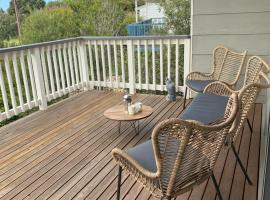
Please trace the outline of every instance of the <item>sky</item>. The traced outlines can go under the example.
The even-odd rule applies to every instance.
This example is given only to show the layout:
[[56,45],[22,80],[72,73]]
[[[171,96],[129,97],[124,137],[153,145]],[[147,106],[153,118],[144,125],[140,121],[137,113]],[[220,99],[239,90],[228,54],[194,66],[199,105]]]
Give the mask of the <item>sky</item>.
[[[10,6],[9,5],[10,0],[0,0],[0,8],[4,9],[2,10],[8,10],[6,9]],[[47,2],[51,1],[53,0],[44,0]]]

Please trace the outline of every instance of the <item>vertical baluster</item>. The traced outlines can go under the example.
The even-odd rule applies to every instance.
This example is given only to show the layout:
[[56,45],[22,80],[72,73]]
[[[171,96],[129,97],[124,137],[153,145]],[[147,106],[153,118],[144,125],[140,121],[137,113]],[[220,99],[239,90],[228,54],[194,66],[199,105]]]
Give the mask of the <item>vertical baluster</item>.
[[42,69],[44,77],[45,87],[46,95],[48,99],[49,102],[50,100],[50,98],[49,93],[50,95],[49,86],[48,79],[47,70],[45,58],[44,53],[44,47],[42,47],[41,50],[41,57]]
[[69,61],[70,71],[72,83],[72,87],[74,91],[77,87],[76,86],[75,80],[74,69],[74,68],[72,56],[72,45],[70,42],[68,45],[68,53]]
[[14,111],[15,116],[16,115],[18,114],[17,109],[16,103],[16,99],[14,90],[13,81],[10,69],[9,59],[8,54],[5,54],[4,56],[4,60],[6,72],[8,81],[9,89],[11,97],[12,106]]
[[31,86],[33,97],[35,104],[35,106],[38,106],[38,101],[36,87],[34,76],[33,67],[32,62],[30,49],[29,51],[28,49],[27,54],[27,60],[28,66],[30,77]]
[[1,62],[0,63],[0,84],[2,97],[4,105],[6,117],[9,118],[10,118],[10,113],[9,108],[7,95],[6,90],[4,79],[3,74]]
[[175,69],[176,70],[175,73],[175,82],[176,92],[178,92],[179,80],[179,41],[180,40],[176,39],[176,50],[175,54],[176,58]]
[[28,79],[26,71],[24,56],[24,51],[21,51],[20,54],[20,61],[22,72],[24,85],[26,97],[27,102],[29,110],[30,109],[32,108],[32,107],[29,88],[28,81]]
[[171,46],[170,39],[168,39],[167,48],[167,61],[168,67],[167,65],[168,70],[167,68],[168,72],[168,76],[166,77],[171,78]]
[[156,90],[156,73],[155,58],[155,42],[156,41],[152,40],[152,65],[153,79],[153,84],[154,88],[152,89]]
[[49,70],[50,83],[51,87],[52,94],[54,99],[56,98],[55,87],[54,77],[53,73],[52,64],[51,55],[50,51],[51,53],[51,49],[48,45],[46,52],[47,61]]
[[21,84],[20,77],[18,69],[17,58],[17,53],[15,52],[13,52],[12,57],[13,66],[14,70],[16,83],[18,96],[19,96],[19,100],[22,113],[23,112],[25,111],[24,106],[24,104],[23,97]]
[[111,88],[113,88],[112,77],[112,69],[111,54],[110,43],[108,39],[107,43],[107,47],[108,57],[109,70],[109,74],[110,78]]
[[122,77],[123,88],[127,87],[125,85],[125,73],[124,58],[123,43],[122,39],[120,42],[120,47],[121,61],[122,76]]
[[60,81],[59,76],[58,65],[56,55],[56,48],[54,44],[52,49],[53,61],[53,65],[55,73],[56,81],[58,95],[61,96],[62,94],[61,95]]
[[[184,79],[185,79],[190,71],[190,54],[191,56],[190,47],[190,40],[184,40],[184,76],[183,74]],[[187,93],[187,98],[190,98],[190,93]],[[185,80],[183,80],[183,83],[185,87]]]
[[107,85],[106,74],[105,62],[104,47],[103,41],[101,39],[100,43],[101,41],[101,53],[102,63],[103,75],[104,87],[108,86]]
[[89,56],[90,62],[90,68],[91,76],[92,88],[92,90],[95,84],[94,82],[95,82],[94,74],[94,70],[93,61],[92,49],[90,41],[88,41]]
[[135,94],[136,90],[135,75],[135,64],[134,47],[133,42],[132,40],[128,40],[127,43],[128,62],[129,81],[129,90],[130,94]]
[[83,69],[81,57],[80,54],[81,56],[80,49],[80,42],[79,41],[75,44],[77,45],[76,50],[77,50],[76,53],[78,56],[79,67],[78,68],[80,77],[80,81],[82,84],[82,86],[84,82],[83,75]]
[[83,41],[79,41],[78,44],[79,57],[81,66],[81,72],[83,87],[84,91],[86,91],[90,89],[89,86],[90,81],[89,76],[89,67],[87,57],[86,43]]
[[79,75],[78,72],[79,74],[78,69],[78,65],[76,51],[76,47],[74,42],[73,45],[73,58],[75,71],[76,83],[79,88]]
[[67,44],[65,43],[63,47],[63,51],[64,63],[65,70],[67,81],[67,85],[69,92],[73,91],[71,89],[70,76],[68,66],[67,51]]
[[145,47],[145,73],[146,87],[147,91],[149,88],[149,83],[148,68],[148,43],[146,39],[145,41],[145,45],[144,43]]
[[34,75],[35,79],[36,89],[39,102],[39,109],[42,110],[46,110],[47,108],[47,101],[45,89],[44,84],[44,79],[41,66],[40,49],[38,48],[34,48],[33,51],[32,55],[31,53],[31,58],[32,62]]
[[60,68],[61,81],[62,85],[62,90],[64,94],[66,94],[66,90],[65,79],[63,65],[62,49],[61,45],[58,45],[57,51],[59,64]]
[[118,66],[117,51],[117,47],[115,39],[114,41],[114,45],[113,43],[114,47],[114,56],[115,68],[115,72],[116,86],[118,89],[119,85],[118,70]]
[[164,87],[164,83],[163,76],[164,78],[163,71],[163,41],[164,40],[160,39],[160,79],[161,91],[163,91]]
[[142,82],[141,75],[142,77],[141,70],[141,59],[140,44],[140,40],[138,40],[137,49],[137,55],[138,59],[137,57],[138,61],[138,74],[139,88],[141,91],[142,87]]
[[101,85],[100,72],[99,60],[98,51],[97,42],[95,39],[94,43],[95,53],[96,67],[97,73],[98,85],[99,89],[101,89]]

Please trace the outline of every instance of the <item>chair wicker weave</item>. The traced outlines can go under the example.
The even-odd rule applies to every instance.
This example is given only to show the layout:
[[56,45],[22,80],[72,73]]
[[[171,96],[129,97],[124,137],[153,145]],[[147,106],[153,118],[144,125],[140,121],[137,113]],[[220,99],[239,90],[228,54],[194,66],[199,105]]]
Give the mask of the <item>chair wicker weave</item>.
[[[251,109],[254,105],[259,94],[262,89],[270,87],[270,81],[266,74],[270,73],[270,67],[260,58],[256,56],[252,56],[249,60],[247,64],[246,75],[245,74],[244,86],[238,91],[239,107],[239,111],[236,118],[229,135],[229,137],[227,140],[232,148],[233,152],[235,155],[239,163],[241,168],[245,175],[249,183],[252,184],[252,183],[235,149],[234,144],[238,137],[244,125],[244,122],[247,121],[249,127],[251,132],[253,131],[250,123],[248,119],[248,115]],[[229,96],[237,91],[230,89],[226,84],[219,82],[215,82],[210,84],[205,88],[204,93],[210,93],[218,95]]]
[[[210,125],[204,125],[195,121],[186,121],[174,118],[166,120],[158,124],[153,131],[151,142],[144,142],[152,145],[154,159],[156,166],[156,170],[154,171],[146,169],[140,162],[132,157],[128,152],[118,149],[113,149],[112,154],[116,162],[120,165],[119,170],[117,199],[120,199],[121,176],[122,168],[129,173],[154,195],[158,197],[166,197],[169,199],[189,190],[211,176],[215,185],[217,185],[216,180],[213,174],[213,169],[222,146],[236,115],[238,108],[238,101],[237,94],[233,93],[230,97],[227,106],[226,111],[224,115],[224,119]],[[150,153],[145,149],[144,155]],[[216,191],[220,194],[219,190]]]
[[207,85],[215,81],[220,81],[226,84],[231,88],[234,88],[240,76],[241,70],[243,66],[244,60],[246,56],[247,50],[242,53],[238,53],[228,49],[228,48],[221,46],[219,46],[214,49],[213,54],[213,68],[211,73],[193,72],[189,73],[186,78],[186,86],[184,100],[184,107],[185,109],[185,105],[187,93],[187,88],[189,88],[194,91],[197,92],[203,92],[203,91]]
[[[238,90],[240,106],[240,110],[234,126],[233,142],[236,140],[239,133],[244,124],[245,119],[246,120],[251,107],[255,104],[258,95],[262,89],[270,87],[270,81],[267,75],[270,71],[269,65],[263,61],[260,57],[256,56],[252,56],[248,61],[245,76],[244,84],[242,88]],[[230,89],[226,84],[219,82],[214,82],[205,87],[204,93],[212,93],[218,95],[229,96],[237,91]]]

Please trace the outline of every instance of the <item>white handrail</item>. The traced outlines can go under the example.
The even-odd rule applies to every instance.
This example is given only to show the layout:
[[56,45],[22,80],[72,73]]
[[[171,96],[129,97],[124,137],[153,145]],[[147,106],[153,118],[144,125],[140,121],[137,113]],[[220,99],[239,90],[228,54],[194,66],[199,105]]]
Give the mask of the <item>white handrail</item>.
[[0,49],[0,88],[1,92],[0,105],[0,121],[4,120],[25,111],[37,106],[42,110],[47,109],[47,103],[56,98],[72,92],[75,90],[88,90],[96,88],[127,89],[132,95],[138,90],[145,90],[162,91],[166,90],[165,80],[169,77],[175,82],[177,91],[183,91],[184,82],[183,78],[189,73],[190,66],[190,38],[187,36],[148,36],[146,37],[81,37],[42,43],[4,49]]

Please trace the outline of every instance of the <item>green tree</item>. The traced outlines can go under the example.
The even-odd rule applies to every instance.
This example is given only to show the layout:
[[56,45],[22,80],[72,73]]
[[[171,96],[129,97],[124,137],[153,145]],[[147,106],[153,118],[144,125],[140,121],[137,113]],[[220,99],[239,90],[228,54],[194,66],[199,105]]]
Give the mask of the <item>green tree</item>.
[[190,13],[191,11],[190,0],[162,0],[160,1],[162,8],[163,6],[165,13],[167,22],[167,30],[171,30],[176,34],[182,35],[185,34],[190,34]]
[[0,11],[0,40],[7,40],[15,36],[16,36],[16,24],[15,17],[8,14],[1,10]]
[[[126,11],[131,12],[135,12],[135,0],[118,0],[119,5]],[[138,6],[140,6],[144,4],[145,4],[145,0],[138,0]]]
[[58,8],[54,9],[46,9],[33,12],[33,13],[24,20],[22,27],[22,43],[33,43],[61,39],[65,38],[78,36],[79,34],[78,28],[76,26],[76,22],[74,17],[74,13],[71,9],[67,8]]
[[53,9],[58,8],[67,7],[67,4],[65,2],[61,1],[51,1],[47,3],[45,7],[47,8],[45,9]]
[[[30,14],[32,11],[40,9],[45,7],[46,4],[44,0],[16,0],[18,11],[20,15]],[[10,1],[10,5],[8,9],[8,13],[11,15],[15,15],[14,5],[12,1]]]
[[113,36],[122,34],[126,33],[125,29],[127,24],[131,20],[129,9],[130,11],[130,2],[126,0],[65,0],[65,1],[75,13],[81,35],[100,35]]

